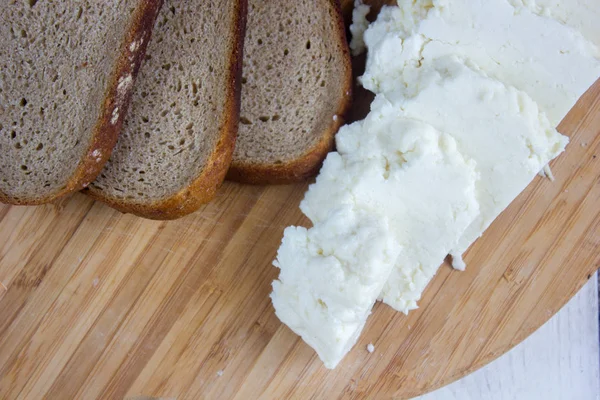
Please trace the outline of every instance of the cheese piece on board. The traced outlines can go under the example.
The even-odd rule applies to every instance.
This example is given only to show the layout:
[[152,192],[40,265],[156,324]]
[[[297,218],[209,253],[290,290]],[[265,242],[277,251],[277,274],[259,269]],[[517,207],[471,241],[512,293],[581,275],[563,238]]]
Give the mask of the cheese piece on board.
[[316,351],[327,368],[334,368],[356,342],[375,302],[395,263],[397,257],[401,250],[390,231],[386,219],[349,206],[341,206],[331,212],[326,219],[309,229],[301,227],[289,227],[285,230],[283,240],[274,265],[280,269],[280,276],[273,284],[272,301],[279,319],[289,327]]
[[525,93],[489,77],[479,71],[468,67],[454,57],[443,57],[422,65],[408,86],[387,94],[378,95],[371,106],[374,110],[388,107],[401,111],[405,117],[420,119],[449,134],[456,140],[460,153],[476,162],[476,168],[481,177],[476,183],[476,194],[481,213],[466,230],[451,253],[454,258],[454,266],[463,270],[461,255],[487,228],[491,223],[525,188],[545,165],[565,149],[568,138],[558,133],[544,113],[539,110],[537,104]]
[[341,204],[360,207],[374,215],[382,214],[389,218],[390,228],[403,250],[380,296],[384,301],[395,309],[406,313],[416,307],[423,291],[448,253],[478,214],[478,206],[475,195],[475,164],[471,161],[466,161],[457,150],[454,139],[425,123],[402,117],[401,111],[388,108],[383,110],[375,109],[363,120],[342,128],[336,138],[338,153],[330,153],[315,184],[311,185],[301,204],[302,210],[316,225],[331,218],[331,212]]
[[361,80],[364,87],[376,93],[392,91],[401,83],[410,81],[415,69],[425,62],[447,55],[455,55],[475,64],[490,76],[529,94],[547,114],[552,124],[556,126],[573,106],[581,95],[593,84],[600,75],[599,49],[574,29],[555,20],[538,15],[523,7],[517,14],[514,7],[504,0],[439,0],[430,5],[431,1],[399,1],[400,7],[384,7],[375,22],[365,31],[364,40],[368,49],[367,68]]
[[517,12],[522,12],[521,8],[525,8],[536,14],[554,19],[577,30],[587,39],[592,42],[598,47],[600,47],[600,8],[598,0],[576,0],[572,1],[556,0],[508,0],[510,4],[514,6]]

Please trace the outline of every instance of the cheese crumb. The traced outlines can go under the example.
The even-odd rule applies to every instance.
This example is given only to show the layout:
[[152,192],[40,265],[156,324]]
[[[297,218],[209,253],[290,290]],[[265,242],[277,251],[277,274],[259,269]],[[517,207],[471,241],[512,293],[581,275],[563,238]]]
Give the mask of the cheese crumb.
[[452,267],[457,270],[462,271],[466,270],[466,264],[463,259],[461,254],[453,254],[451,255],[452,259]]
[[544,172],[546,176],[550,181],[554,181],[555,179],[551,170],[550,166],[547,164],[546,164],[543,169]]
[[118,92],[124,92],[122,91],[127,90],[132,86],[133,80],[132,75],[128,74],[127,76],[123,76],[119,78],[117,89]]
[[369,353],[373,353],[375,349],[374,345],[371,343],[370,342],[367,346],[367,350]]
[[369,22],[366,17],[370,11],[370,6],[363,4],[362,0],[356,0],[354,4],[355,7],[352,14],[352,23],[349,28],[352,35],[351,41],[349,45],[352,55],[355,56],[362,54],[366,48],[364,40],[364,32],[368,29]]
[[110,121],[112,125],[115,125],[117,122],[119,118],[119,107],[117,107],[113,110],[112,114],[111,121]]
[[133,41],[130,45],[129,49],[132,53],[136,51],[138,51],[137,50],[142,42],[143,41]]

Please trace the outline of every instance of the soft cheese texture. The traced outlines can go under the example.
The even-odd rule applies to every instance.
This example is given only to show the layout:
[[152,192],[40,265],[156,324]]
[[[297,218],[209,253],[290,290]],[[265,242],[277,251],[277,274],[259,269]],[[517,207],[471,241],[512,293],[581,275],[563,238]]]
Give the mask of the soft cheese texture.
[[581,96],[595,81],[600,75],[599,49],[574,29],[555,20],[538,15],[523,7],[517,14],[514,7],[504,0],[439,0],[434,2],[422,1],[399,1],[401,7],[384,7],[378,17],[365,33],[364,40],[369,50],[366,71],[362,79],[364,87],[376,93],[387,92],[410,80],[414,69],[425,62],[447,55],[455,55],[475,64],[492,77],[526,92],[534,99],[547,114],[553,125],[557,125]]
[[352,36],[349,46],[353,56],[357,56],[365,51],[365,45],[363,36],[368,27],[369,23],[366,17],[370,10],[370,6],[363,4],[361,0],[355,0],[355,7],[352,14],[352,23],[349,28]]
[[600,47],[600,8],[598,0],[577,0],[573,1],[557,0],[508,0],[515,8],[518,13],[523,7],[539,15],[554,19],[580,32],[591,42]]
[[385,219],[374,216],[368,212],[348,206],[343,206],[331,211],[326,219],[309,229],[301,227],[287,227],[274,265],[281,270],[278,280],[273,282],[273,292],[271,296],[278,318],[288,326],[316,351],[327,368],[334,368],[356,342],[374,303],[393,267],[401,248],[397,246]]
[[374,110],[389,107],[400,111],[407,117],[423,120],[437,128],[446,132],[456,139],[460,153],[476,162],[480,178],[476,184],[476,193],[480,208],[480,214],[465,232],[451,254],[455,257],[455,267],[462,268],[460,256],[527,185],[546,164],[563,151],[569,139],[559,134],[534,101],[525,93],[488,77],[482,73],[466,66],[453,57],[444,57],[423,65],[407,86],[386,95],[378,95],[372,106]]
[[405,313],[416,308],[422,292],[450,250],[454,247],[465,230],[478,214],[478,206],[475,195],[475,183],[477,176],[474,163],[465,161],[457,149],[454,139],[425,123],[410,119],[403,118],[401,110],[388,107],[373,110],[366,119],[342,128],[336,138],[338,153],[331,153],[326,160],[316,183],[311,185],[301,205],[302,211],[316,224],[329,219],[332,211],[341,204],[354,206],[368,210],[372,215],[382,214],[386,216],[399,246],[404,248],[380,296],[388,304],[397,310]]
[[[417,307],[418,299],[447,253],[452,253],[455,268],[465,268],[461,255],[469,246],[549,162],[564,150],[568,140],[553,128],[600,73],[597,48],[566,22],[554,20],[524,5],[518,8],[503,0],[476,1],[462,0],[399,0],[399,7],[386,8],[363,35],[369,51],[363,85],[377,94],[366,119],[342,128],[336,137],[337,152],[329,154],[316,181],[308,191],[300,207],[315,225],[311,229],[288,227],[275,264],[282,269],[279,281],[274,282],[273,302],[279,317],[317,351],[327,367],[334,367],[355,342],[365,322],[377,287],[381,290],[378,297],[396,309],[405,313]],[[354,14],[358,22],[365,16],[364,8]],[[362,28],[359,22],[355,27],[358,39]]]

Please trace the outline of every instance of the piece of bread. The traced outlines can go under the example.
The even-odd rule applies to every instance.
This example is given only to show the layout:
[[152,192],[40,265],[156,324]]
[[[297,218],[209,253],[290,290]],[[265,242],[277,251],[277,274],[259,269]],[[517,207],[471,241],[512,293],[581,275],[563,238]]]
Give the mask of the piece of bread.
[[8,0],[0,9],[0,202],[28,205],[45,203],[72,192],[80,190],[97,176],[116,142],[129,101],[131,90],[162,0],[109,0],[61,1]]
[[99,176],[85,192],[121,211],[153,219],[174,219],[192,212],[213,198],[224,178],[232,157],[239,116],[239,101],[243,39],[247,4],[245,0],[167,0],[157,20],[153,38],[150,44],[134,90],[130,112],[111,158]]
[[242,87],[242,102],[238,138],[228,179],[255,184],[296,182],[316,174],[324,157],[332,149],[334,136],[343,120],[351,101],[352,80],[350,58],[338,0],[289,1],[267,0],[249,0],[248,27],[246,35]]

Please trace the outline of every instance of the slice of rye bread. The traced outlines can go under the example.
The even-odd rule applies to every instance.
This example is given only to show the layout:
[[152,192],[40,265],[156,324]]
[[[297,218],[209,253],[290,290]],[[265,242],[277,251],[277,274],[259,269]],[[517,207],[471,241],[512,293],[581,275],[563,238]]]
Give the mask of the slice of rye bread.
[[131,109],[111,158],[95,182],[85,192],[121,211],[153,219],[174,219],[192,212],[213,198],[224,178],[231,161],[239,117],[242,50],[247,5],[246,0],[167,0],[157,20],[153,39],[150,45],[133,94]]
[[10,0],[0,8],[0,202],[29,205],[45,203],[80,189],[93,180],[101,170],[116,142],[129,101],[131,89],[144,54],[162,0],[88,0],[82,1]]
[[349,52],[338,0],[315,0],[306,2],[269,0],[249,0],[248,20],[243,71],[241,119],[235,151],[228,179],[255,184],[296,182],[316,174],[322,161],[333,145],[335,135],[351,102],[352,77]]

